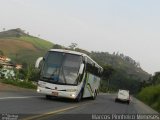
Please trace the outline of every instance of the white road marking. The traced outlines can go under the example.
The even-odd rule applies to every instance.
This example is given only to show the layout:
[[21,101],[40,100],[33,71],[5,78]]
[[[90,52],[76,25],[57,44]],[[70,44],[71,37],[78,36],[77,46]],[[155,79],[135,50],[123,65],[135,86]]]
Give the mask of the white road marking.
[[41,96],[19,96],[15,97],[0,97],[0,100],[13,99],[21,99],[34,98],[43,97]]

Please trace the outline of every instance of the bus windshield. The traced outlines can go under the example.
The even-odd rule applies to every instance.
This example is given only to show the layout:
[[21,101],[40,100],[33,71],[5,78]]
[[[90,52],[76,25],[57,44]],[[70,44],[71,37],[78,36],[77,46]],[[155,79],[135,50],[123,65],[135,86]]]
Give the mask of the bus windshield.
[[49,51],[45,59],[43,67],[41,73],[40,79],[47,82],[47,81],[52,83],[59,84],[64,84],[77,85],[78,83],[78,79],[77,81],[79,69],[82,62],[82,57],[79,55],[72,54],[68,53],[58,52],[53,52]]

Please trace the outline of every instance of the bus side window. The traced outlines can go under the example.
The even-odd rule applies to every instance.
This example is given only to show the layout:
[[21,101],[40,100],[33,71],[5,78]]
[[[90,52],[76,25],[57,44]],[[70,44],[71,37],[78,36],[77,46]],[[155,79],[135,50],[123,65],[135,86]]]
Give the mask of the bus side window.
[[94,71],[94,66],[92,64],[88,63],[86,65],[86,71],[92,73],[93,75]]
[[[80,84],[83,79],[84,74],[86,69],[86,66],[84,66],[83,73],[81,75],[80,73],[77,79],[78,79],[78,84]],[[84,62],[83,61],[83,63],[84,63]]]
[[86,66],[86,71],[99,77],[101,76],[101,73],[99,69],[101,68],[96,67],[93,65],[89,63],[87,63]]

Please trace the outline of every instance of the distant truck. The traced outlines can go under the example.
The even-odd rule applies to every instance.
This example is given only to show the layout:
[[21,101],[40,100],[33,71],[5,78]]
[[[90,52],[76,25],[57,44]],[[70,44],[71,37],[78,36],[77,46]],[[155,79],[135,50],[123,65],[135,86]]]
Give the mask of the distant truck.
[[73,99],[79,102],[82,98],[90,97],[94,99],[95,99],[98,93],[98,89],[100,84],[100,77],[102,73],[103,69],[101,66],[100,66],[93,60],[88,56],[86,54],[74,51],[69,50],[57,49],[53,49],[49,50],[45,56],[46,57],[42,57],[38,58],[35,66],[36,68],[40,68],[41,72],[40,73],[40,79],[39,77],[37,92],[40,93],[45,94],[47,99],[53,96],[59,97],[63,97]]

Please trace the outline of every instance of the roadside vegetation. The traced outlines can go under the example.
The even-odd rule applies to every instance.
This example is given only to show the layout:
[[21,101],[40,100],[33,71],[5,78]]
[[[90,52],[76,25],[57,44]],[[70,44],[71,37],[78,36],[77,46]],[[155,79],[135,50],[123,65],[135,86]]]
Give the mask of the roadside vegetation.
[[137,97],[139,98],[137,99],[139,99],[153,108],[159,112],[160,112],[160,84],[156,85],[143,88],[141,92],[139,93]]
[[[35,82],[39,79],[38,78],[39,71],[35,69],[33,65],[32,64],[28,64],[26,63],[23,67],[22,69],[10,68],[6,69],[8,68],[3,68],[3,66],[4,65],[0,64],[0,81],[1,83],[10,84],[16,86],[23,87],[21,88],[36,89],[37,87],[37,83]],[[2,53],[4,52],[1,51],[1,53]],[[1,56],[2,54],[0,54]]]
[[37,82],[36,82],[38,79],[38,72],[37,70],[32,67],[34,66],[28,65],[27,68],[24,68],[20,70],[13,70],[15,71],[15,75],[14,77],[10,76],[7,78],[3,77],[2,73],[1,75],[1,69],[0,72],[1,76],[0,78],[0,82],[7,84],[9,84],[17,86],[24,88],[32,89],[36,89],[37,87]]
[[1,84],[2,83],[9,84],[20,87],[25,88],[32,89],[36,89],[37,87],[36,83],[29,81],[25,81],[14,79],[0,79]]
[[150,78],[148,83],[144,83],[143,85],[143,89],[141,90],[137,96],[138,100],[139,99],[153,108],[159,112],[160,112],[160,72],[156,72],[155,75]]

